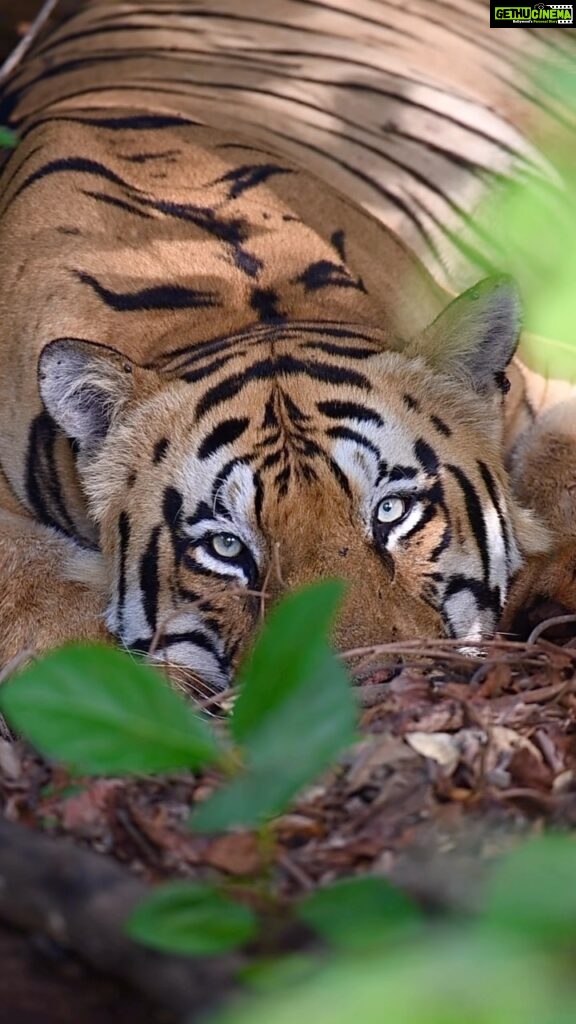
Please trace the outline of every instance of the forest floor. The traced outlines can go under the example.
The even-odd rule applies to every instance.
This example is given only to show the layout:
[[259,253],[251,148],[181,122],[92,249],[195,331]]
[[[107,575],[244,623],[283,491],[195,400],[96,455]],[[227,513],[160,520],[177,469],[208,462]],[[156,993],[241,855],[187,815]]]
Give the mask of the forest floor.
[[[84,852],[77,898],[88,903],[98,894],[98,864],[105,859],[125,866],[126,873],[148,884],[175,878],[230,882],[240,891],[257,891],[259,880],[266,877],[280,906],[286,906],[320,885],[342,876],[372,872],[392,879],[423,905],[432,909],[472,910],[491,860],[525,836],[539,833],[547,826],[568,828],[576,826],[576,645],[557,634],[553,642],[537,635],[527,644],[502,639],[487,643],[484,657],[466,657],[450,642],[423,646],[390,644],[351,667],[358,678],[362,738],[333,769],[300,795],[288,812],[275,820],[266,847],[251,831],[212,837],[191,833],[187,823],[191,808],[207,798],[220,781],[215,775],[180,773],[168,777],[132,779],[72,779],[63,768],[47,764],[22,741],[0,740],[0,802],[5,820],[57,839],[64,858],[69,840]],[[56,944],[36,935],[26,941],[7,932],[0,934],[0,951],[15,967],[3,977],[1,997],[12,1021],[63,1024],[80,1019],[86,1024],[116,1019],[110,1007],[127,1023],[160,1020],[149,1008],[109,982],[101,982]],[[51,882],[40,863],[35,875],[50,895]],[[50,1008],[37,1017],[27,1011],[30,1001]],[[55,995],[45,1004],[42,994],[47,987]],[[96,861],[86,855],[89,849],[101,855]],[[0,828],[0,875],[3,865]],[[22,856],[37,857],[33,848]],[[220,714],[215,701],[210,712]]]
[[[572,827],[576,824],[576,644],[563,624],[549,627],[522,644],[501,638],[487,645],[484,658],[465,657],[454,644],[435,642],[423,648],[408,643],[387,646],[350,662],[358,683],[363,739],[327,776],[301,795],[290,811],[275,821],[270,867],[277,895],[288,901],[336,877],[370,871],[390,876],[429,907],[468,907],[473,900],[477,881],[493,857],[523,835],[537,833],[547,826]],[[192,834],[186,824],[191,806],[209,795],[217,780],[185,774],[154,780],[74,780],[73,790],[63,769],[47,765],[21,741],[0,740],[0,801],[5,819],[92,850],[124,865],[127,872],[149,883],[170,878],[230,878],[250,884],[263,869],[261,845],[251,832],[213,839]],[[13,1024],[97,1024],[122,1020],[123,1024],[159,1024],[170,1019],[127,989],[92,972],[57,944],[39,934],[25,935],[0,926],[0,959],[3,965],[0,1000],[4,1017]],[[17,4],[3,0],[0,4],[0,56],[7,53],[39,5],[37,0]]]

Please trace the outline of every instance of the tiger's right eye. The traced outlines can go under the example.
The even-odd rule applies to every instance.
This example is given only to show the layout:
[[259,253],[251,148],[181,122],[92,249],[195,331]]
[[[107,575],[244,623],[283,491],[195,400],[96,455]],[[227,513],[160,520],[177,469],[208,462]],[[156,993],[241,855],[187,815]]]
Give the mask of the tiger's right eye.
[[220,533],[212,536],[209,540],[209,544],[215,554],[220,558],[229,560],[238,558],[242,553],[245,547],[242,541],[232,534]]
[[404,498],[397,496],[393,496],[382,499],[376,510],[376,521],[381,524],[386,525],[392,525],[404,518],[409,508],[409,502]]

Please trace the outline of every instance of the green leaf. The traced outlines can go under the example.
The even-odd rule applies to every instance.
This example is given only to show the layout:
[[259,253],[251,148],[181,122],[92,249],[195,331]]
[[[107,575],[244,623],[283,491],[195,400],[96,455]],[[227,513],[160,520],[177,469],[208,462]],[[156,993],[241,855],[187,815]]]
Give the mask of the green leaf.
[[483,943],[468,935],[450,936],[436,935],[434,942],[421,943],[412,948],[386,949],[385,955],[365,954],[361,957],[339,957],[307,982],[226,1007],[210,1024],[309,1024],[457,1024],[553,1024],[562,1019],[558,1014],[576,1011],[576,1002],[562,991],[552,964],[543,962],[531,953],[498,941]]
[[522,844],[504,859],[496,869],[487,888],[482,913],[482,925],[512,933],[532,944],[558,946],[565,944],[576,945],[576,841],[569,837],[549,835]]
[[257,930],[257,920],[250,909],[228,898],[213,887],[183,882],[175,882],[158,887],[147,900],[138,907],[129,919],[127,931],[130,937],[147,946],[169,953],[188,955],[209,955],[240,947],[252,938]]
[[[547,379],[564,380],[571,384],[576,383],[576,344],[556,338],[533,334],[523,334],[519,354],[523,363],[535,372],[540,374]],[[573,322],[576,314],[576,308],[571,310],[570,305],[562,300],[560,308],[566,310],[566,314]],[[543,325],[546,331],[549,325]],[[574,269],[576,272],[576,260]]]
[[6,126],[0,126],[0,148],[14,148],[18,145],[19,139],[17,134],[11,129]]
[[272,610],[250,654],[240,670],[238,679],[239,693],[231,719],[231,729],[236,742],[243,743],[265,722],[269,715],[274,715],[294,689],[316,672],[325,655],[326,642],[344,591],[342,581],[325,579],[287,597]]
[[369,876],[342,880],[318,890],[300,902],[297,908],[297,916],[315,930],[329,943],[351,950],[359,950],[379,945],[391,936],[396,939],[405,931],[422,922],[422,916],[415,904],[385,879]]
[[208,726],[153,668],[116,649],[94,645],[76,645],[61,649],[29,667],[0,689],[0,706],[13,726],[46,755],[69,763],[87,774],[112,774],[165,771],[198,767],[215,761],[221,756],[216,740]]
[[236,740],[243,743],[246,768],[241,775],[203,804],[193,816],[192,824],[197,830],[212,832],[234,827],[252,827],[280,812],[303,785],[312,781],[354,738],[356,707],[347,675],[341,662],[328,646],[327,638],[342,592],[342,585],[336,581],[325,581],[291,595],[272,612],[242,672],[242,687],[234,712],[232,728]]
[[259,729],[251,735],[246,747],[246,771],[204,803],[192,817],[192,827],[199,831],[212,832],[235,827],[252,827],[279,813],[304,785],[313,781],[355,737],[356,706],[345,668],[324,642],[323,654],[317,654],[315,672],[301,681],[262,721]]
[[292,986],[306,980],[318,971],[321,961],[310,953],[295,952],[273,957],[263,957],[251,959],[249,963],[238,972],[238,979],[250,987],[253,991],[262,992],[268,992]]
[[521,358],[530,368],[548,377],[576,381],[576,345],[573,326],[576,309],[574,278],[576,270],[576,190],[572,184],[564,193],[553,193],[534,177],[519,177],[486,201],[483,216],[491,227],[491,242],[499,246],[498,269],[511,273],[519,282],[525,307],[527,332],[523,334],[520,347]]
[[[498,176],[472,219],[473,231],[490,246],[489,274],[504,271],[513,275],[519,284],[525,308],[525,331],[521,338],[519,354],[524,363],[542,376],[576,383],[576,293],[574,287],[576,272],[576,189],[574,173],[574,134],[570,127],[562,128],[559,117],[553,135],[547,130],[546,118],[542,118],[543,137],[538,139],[540,125],[537,115],[531,128],[534,140],[547,164],[524,169],[504,184]],[[534,96],[555,97],[562,110],[562,119],[567,127],[576,116],[576,73],[573,65],[543,62],[533,67],[531,88]],[[461,247],[466,256],[466,243]]]

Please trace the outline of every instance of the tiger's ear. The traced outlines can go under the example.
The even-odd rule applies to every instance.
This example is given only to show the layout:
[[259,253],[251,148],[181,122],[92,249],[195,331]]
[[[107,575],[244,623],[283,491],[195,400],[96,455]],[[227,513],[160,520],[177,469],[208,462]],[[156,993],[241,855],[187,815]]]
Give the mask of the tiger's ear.
[[414,338],[405,351],[407,355],[420,355],[435,368],[468,382],[475,391],[486,394],[493,391],[513,356],[518,343],[522,318],[521,302],[515,282],[509,276],[495,276],[484,279],[451,302],[433,322]]
[[84,452],[94,451],[104,439],[111,425],[132,393],[133,387],[133,364],[113,348],[77,339],[59,339],[47,345],[41,355],[39,363],[39,384],[40,394],[47,410],[66,435],[77,441]]

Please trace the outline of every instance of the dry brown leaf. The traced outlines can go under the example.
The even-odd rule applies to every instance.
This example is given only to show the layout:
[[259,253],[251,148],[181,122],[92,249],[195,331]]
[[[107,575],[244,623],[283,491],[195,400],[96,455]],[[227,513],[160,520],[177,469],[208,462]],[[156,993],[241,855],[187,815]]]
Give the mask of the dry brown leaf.
[[53,806],[52,810],[60,816],[64,830],[83,836],[87,836],[101,833],[106,827],[107,823],[106,819],[110,809],[110,805],[115,794],[122,786],[121,780],[98,779],[92,782],[81,792],[68,797]]
[[17,751],[16,745],[13,742],[0,738],[0,770],[7,780],[12,782],[20,779],[22,772],[22,763]]
[[535,744],[515,730],[501,725],[495,725],[488,731],[488,747],[487,764],[493,758],[495,762],[509,759],[517,748],[523,748],[531,753],[533,757],[541,763],[543,760],[542,755]]
[[436,762],[441,765],[447,775],[452,775],[460,760],[460,752],[457,740],[454,735],[445,732],[431,733],[415,731],[408,734],[405,738],[406,743],[419,754]]
[[355,757],[347,775],[346,784],[349,792],[360,789],[371,781],[377,769],[389,765],[398,768],[401,763],[412,758],[403,740],[388,733],[385,733],[359,744],[355,749]]
[[325,829],[323,823],[316,818],[312,818],[306,815],[295,813],[283,815],[273,821],[272,825],[275,833],[281,840],[288,841],[291,839],[299,839],[297,840],[322,837],[325,833]]
[[244,832],[236,832],[219,837],[211,842],[203,852],[202,857],[203,861],[227,873],[240,876],[253,875],[262,868],[262,856],[256,836],[252,833]]
[[553,774],[549,766],[543,761],[542,757],[536,757],[532,750],[522,747],[517,747],[511,756],[508,766],[509,773],[514,785],[530,789],[549,791],[553,781]]
[[413,731],[432,733],[447,731],[455,731],[461,729],[465,723],[465,713],[462,703],[449,699],[417,709],[417,714],[412,711],[410,718],[403,725],[402,731],[406,734]]
[[572,790],[576,789],[576,772],[573,770],[566,770],[560,774],[554,779],[552,788],[554,792],[559,794],[569,792]]

